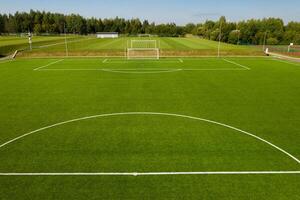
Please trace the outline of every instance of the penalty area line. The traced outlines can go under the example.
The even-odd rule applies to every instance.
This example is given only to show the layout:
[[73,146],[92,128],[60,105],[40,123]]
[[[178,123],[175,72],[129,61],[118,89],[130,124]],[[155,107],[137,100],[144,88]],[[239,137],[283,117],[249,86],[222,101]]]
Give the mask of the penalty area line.
[[61,173],[0,173],[0,176],[161,176],[188,175],[273,175],[280,174],[278,175],[289,174],[300,174],[300,171],[214,171],[210,172],[140,172],[142,173],[136,172],[97,172],[91,173],[83,172]]
[[87,69],[80,68],[76,69],[41,69],[37,71],[97,71],[114,72],[118,71],[119,72],[138,71],[149,71],[158,72],[162,72],[169,71],[167,72],[185,71],[247,71],[247,69],[241,68],[213,68],[191,69],[177,68],[171,69],[173,68],[165,69],[167,68],[157,69],[118,69],[100,68],[91,69],[85,68]]
[[228,60],[224,58],[223,59],[224,61],[235,65],[243,68],[248,70],[252,70],[250,68],[243,65],[235,62],[233,61]]
[[55,64],[63,61],[65,59],[61,59],[56,61],[55,61],[48,64],[42,66],[34,69],[34,71],[36,71],[47,67]]

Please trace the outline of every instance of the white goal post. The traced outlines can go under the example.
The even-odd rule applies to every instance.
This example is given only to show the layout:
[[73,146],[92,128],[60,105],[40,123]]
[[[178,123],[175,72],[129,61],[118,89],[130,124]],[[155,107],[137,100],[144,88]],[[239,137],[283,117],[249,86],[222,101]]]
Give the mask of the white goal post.
[[157,41],[155,40],[131,40],[129,45],[128,43],[127,54],[127,59],[159,59],[160,57],[160,53]]

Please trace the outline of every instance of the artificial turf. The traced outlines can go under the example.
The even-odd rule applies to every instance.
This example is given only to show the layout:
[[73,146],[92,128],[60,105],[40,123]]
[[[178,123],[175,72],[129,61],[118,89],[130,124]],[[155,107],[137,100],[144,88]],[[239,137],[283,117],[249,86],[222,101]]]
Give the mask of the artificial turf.
[[[293,159],[277,149],[259,140],[248,135],[224,126],[206,121],[168,115],[154,115],[149,113],[177,114],[196,117],[217,122],[249,132],[274,144],[300,159],[299,135],[300,103],[300,65],[269,58],[181,58],[134,61],[111,58],[67,58],[57,62],[62,58],[34,59],[19,58],[8,62],[0,62],[0,145],[28,132],[69,120],[98,115],[114,113],[125,113],[124,115],[102,116],[71,122],[40,131],[15,141],[0,148],[0,173],[75,172],[139,172],[254,171],[300,171],[300,165]],[[296,199],[300,198],[300,174],[265,174],[263,175],[204,175],[120,176],[0,176],[0,199]],[[128,114],[132,112],[142,112],[145,114]]]

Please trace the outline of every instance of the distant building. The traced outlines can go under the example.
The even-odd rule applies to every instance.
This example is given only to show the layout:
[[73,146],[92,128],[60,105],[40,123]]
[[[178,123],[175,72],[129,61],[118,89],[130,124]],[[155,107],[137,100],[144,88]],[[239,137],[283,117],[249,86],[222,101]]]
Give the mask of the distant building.
[[96,34],[97,38],[118,38],[119,36],[118,32],[100,32]]

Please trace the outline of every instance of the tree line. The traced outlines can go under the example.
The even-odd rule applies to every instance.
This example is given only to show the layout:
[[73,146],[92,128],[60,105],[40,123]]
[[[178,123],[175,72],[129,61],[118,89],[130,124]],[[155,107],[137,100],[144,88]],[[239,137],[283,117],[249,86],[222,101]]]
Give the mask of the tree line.
[[43,12],[31,10],[30,12],[17,12],[14,14],[0,14],[0,34],[23,33],[32,32],[36,34],[60,34],[64,33],[75,34],[94,34],[98,32],[118,32],[125,35],[150,34],[161,36],[176,37],[182,36],[189,34],[212,40],[217,40],[222,39],[220,41],[235,44],[249,44],[256,45],[263,44],[265,40],[269,44],[288,44],[292,42],[298,44],[300,43],[300,22],[290,22],[285,25],[282,19],[276,18],[252,19],[235,23],[227,21],[225,17],[221,17],[218,21],[207,20],[206,22],[197,24],[190,23],[184,26],[179,26],[174,23],[162,24],[151,23],[147,20],[141,21],[139,18],[127,20],[122,18],[107,19],[87,18],[74,14],[66,15],[58,13]]

